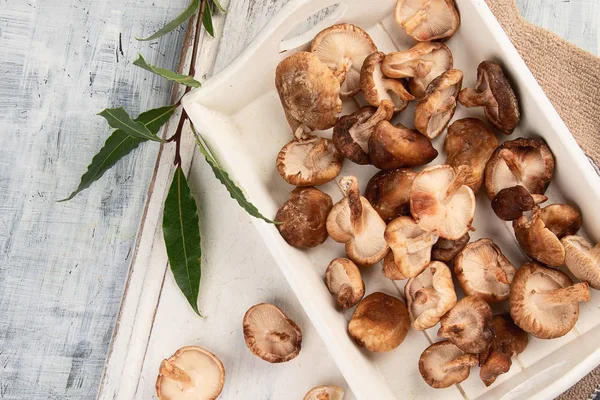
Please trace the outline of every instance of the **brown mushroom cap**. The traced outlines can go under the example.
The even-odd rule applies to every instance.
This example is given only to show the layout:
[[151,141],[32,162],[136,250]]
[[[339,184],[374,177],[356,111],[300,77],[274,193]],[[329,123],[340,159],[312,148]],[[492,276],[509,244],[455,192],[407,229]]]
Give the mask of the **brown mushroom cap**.
[[318,56],[318,58],[330,68],[341,83],[341,95],[345,97],[350,97],[356,95],[360,90],[360,74],[365,58],[378,50],[371,37],[365,31],[358,27],[350,24],[337,24],[322,31],[316,36],[311,45],[311,52]]
[[501,219],[507,221],[513,221],[521,217],[524,211],[530,211],[538,204],[545,202],[548,198],[546,196],[537,194],[530,194],[526,188],[520,185],[503,189],[498,192],[492,201],[492,208],[497,216]]
[[410,322],[407,309],[403,302],[397,298],[380,292],[376,292],[364,298],[357,307],[348,326],[349,333],[359,346],[373,352],[385,352],[393,350],[403,342],[408,332]]
[[369,180],[365,193],[366,198],[384,221],[388,222],[399,216],[406,215],[410,215],[410,193],[413,181],[417,174],[411,170],[398,168],[393,170],[380,171]]
[[405,216],[401,216],[389,223],[384,234],[385,239],[390,248],[393,255],[394,263],[384,263],[383,271],[384,275],[390,279],[395,280],[410,278],[417,276],[426,268],[431,259],[431,249],[438,239],[438,232],[433,232],[425,231],[419,227],[412,217]]
[[510,284],[514,276],[516,269],[502,253],[499,247],[490,239],[485,238],[467,245],[461,253],[457,255],[454,261],[454,271],[459,283],[466,295],[471,296],[477,296],[488,302],[500,302],[508,299],[510,292]]
[[305,126],[312,130],[325,130],[334,126],[339,115],[342,111],[342,101],[340,97],[340,84],[333,72],[312,53],[306,52],[299,52],[283,60],[278,66],[276,72],[276,87],[289,124],[294,132],[301,126]]
[[587,281],[575,284],[568,276],[561,271],[545,267],[535,262],[530,262],[518,269],[512,283],[509,303],[510,307],[510,314],[516,324],[525,331],[540,339],[552,339],[566,335],[575,325],[579,316],[579,302],[590,301],[589,287]]
[[424,97],[418,101],[415,107],[415,116],[414,120],[415,128],[424,135],[431,139],[433,139],[441,134],[452,118],[455,112],[457,103],[457,97],[462,85],[463,74],[460,70],[452,69],[443,73],[432,81],[427,88]]
[[243,323],[243,331],[246,344],[250,351],[258,357],[270,363],[280,363],[289,361],[295,358],[299,353],[301,349],[302,339],[302,332],[296,323],[290,319],[277,307],[271,304],[262,303],[254,306],[249,309],[244,316]]
[[412,327],[416,330],[423,330],[431,328],[438,323],[442,316],[456,304],[457,300],[451,273],[449,268],[443,263],[434,261],[429,264],[422,273],[415,277],[408,280],[404,290],[407,301],[407,307],[412,323]]
[[282,223],[276,226],[280,233],[287,243],[294,247],[303,248],[315,247],[325,242],[328,236],[326,225],[327,218],[333,206],[332,200],[330,196],[316,188],[308,187],[310,188],[297,188],[290,193],[290,199],[279,210],[276,216],[275,220]]
[[564,204],[554,204],[544,207],[541,211],[541,217],[547,228],[551,231],[560,239],[566,236],[575,235],[580,229],[582,224],[582,220],[580,212],[571,206]]
[[303,400],[343,400],[344,395],[344,391],[340,387],[332,385],[326,386],[319,386],[312,389],[306,394]]
[[471,188],[475,194],[478,192],[483,183],[485,168],[489,159],[499,145],[499,143],[496,137],[481,120],[474,118],[465,118],[454,122],[449,126],[447,135],[444,144],[444,150],[447,155],[446,164],[456,168],[462,165],[468,166],[470,168],[465,184]]
[[376,52],[367,57],[362,67],[360,78],[360,84],[365,100],[370,104],[377,107],[385,100],[391,101],[394,105],[394,111],[399,112],[405,109],[410,101],[414,100],[414,97],[407,91],[402,82],[397,80],[388,78],[383,74],[381,64],[386,54],[380,52]]
[[419,41],[432,41],[451,37],[456,31],[460,24],[460,17],[454,5],[454,0],[398,0],[395,11],[395,20],[398,25],[403,28],[406,33]]
[[466,88],[461,91],[458,98],[460,103],[466,107],[484,107],[485,114],[489,121],[503,133],[509,136],[514,130],[520,121],[519,103],[510,83],[506,77],[501,67],[496,63],[492,61],[484,61],[479,65],[477,70],[478,78],[475,89],[470,88]]
[[465,166],[459,167],[457,174],[452,167],[446,165],[438,165],[426,168],[418,174],[413,183],[410,197],[411,213],[421,228],[430,231],[437,231],[442,238],[453,240],[459,239],[467,233],[473,220],[476,205],[474,193],[468,186],[464,185],[467,171]]
[[443,389],[464,381],[470,376],[470,368],[477,365],[477,355],[465,353],[455,345],[448,341],[442,341],[433,344],[426,349],[421,355],[419,361],[419,370],[423,378],[428,385],[437,389]]
[[444,72],[452,68],[453,64],[453,57],[451,51],[445,44],[438,42],[420,42],[408,50],[401,52],[392,52],[385,57],[382,64],[382,71],[385,76],[392,78],[409,78],[409,83],[410,93],[418,98],[423,97],[430,82],[439,76]]
[[579,236],[566,236],[561,241],[565,249],[566,254],[565,263],[567,267],[577,279],[588,282],[591,287],[600,291],[600,243],[594,247],[583,238]]
[[353,176],[348,176],[340,179],[340,187],[345,197],[334,206],[327,219],[327,230],[332,239],[340,243],[345,243],[346,253],[350,259],[360,266],[367,266],[375,264],[383,259],[388,252],[389,248],[384,238],[384,234],[386,227],[385,223],[365,198],[360,196],[357,179]]
[[346,158],[360,165],[370,164],[370,160],[368,146],[368,141],[373,134],[378,123],[382,121],[390,120],[394,112],[394,107],[392,101],[382,101],[378,109],[371,107],[364,107],[352,114],[340,118],[336,124],[333,131],[333,143],[340,153]]
[[541,217],[541,212],[539,206],[535,206],[531,213],[531,219],[525,215],[514,221],[513,226],[516,238],[523,250],[532,258],[549,266],[555,267],[559,267],[563,265],[565,261],[565,251],[558,237],[551,231],[546,226]]
[[456,240],[440,239],[437,242],[433,247],[432,252],[432,259],[434,260],[441,261],[447,263],[453,260],[464,248],[470,240],[470,235],[467,233],[459,239]]
[[486,350],[490,345],[493,338],[494,334],[491,328],[492,311],[489,305],[482,298],[475,296],[467,296],[456,303],[456,305],[446,314],[440,320],[441,326],[438,332],[438,336],[449,340],[462,350],[469,353],[480,353]]
[[378,168],[387,170],[403,167],[414,167],[423,165],[432,161],[437,157],[438,153],[429,139],[418,133],[417,131],[409,129],[398,123],[395,127],[387,121],[382,121],[377,126],[374,133],[369,140],[369,153],[372,164]]
[[363,298],[365,291],[365,286],[359,269],[351,260],[344,258],[335,258],[328,266],[326,270],[326,283],[330,292],[336,296],[337,306],[341,310],[350,308],[357,304]]
[[485,174],[485,184],[488,197],[492,200],[500,190],[520,185],[524,187],[532,194],[544,194],[553,177],[555,164],[554,157],[548,146],[542,139],[520,138],[504,142],[494,153],[487,164]]
[[219,396],[223,388],[225,379],[225,370],[221,361],[213,354],[197,346],[188,346],[180,349],[173,355],[161,363],[156,384],[157,397],[162,400],[214,400]]

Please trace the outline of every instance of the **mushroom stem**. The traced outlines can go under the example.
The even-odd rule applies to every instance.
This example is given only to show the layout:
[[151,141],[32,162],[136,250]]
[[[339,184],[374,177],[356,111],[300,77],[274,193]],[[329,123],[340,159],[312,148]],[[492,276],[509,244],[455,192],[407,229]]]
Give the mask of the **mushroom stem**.
[[548,304],[556,305],[569,304],[575,302],[586,302],[590,300],[589,284],[586,282],[581,282],[570,286],[546,291],[538,291],[532,290],[532,294],[535,294],[536,299],[540,302]]
[[191,389],[195,386],[189,375],[183,370],[176,365],[172,363],[165,359],[162,363],[162,367],[160,370],[160,374],[165,377],[173,380],[178,382],[181,387],[183,391]]
[[446,195],[446,199],[451,199],[454,194],[463,186],[469,173],[470,167],[464,165],[460,165],[456,171],[456,175],[454,179],[447,189]]
[[548,197],[542,194],[531,194],[531,196],[533,199],[535,204],[538,205],[543,203],[547,201],[548,199]]
[[272,331],[273,332],[269,332],[267,336],[268,338],[271,342],[280,343],[287,343],[290,339],[290,335],[284,332],[280,332]]
[[433,287],[424,287],[416,292],[414,295],[414,304],[419,305],[417,306],[422,306],[426,304],[430,301],[434,302],[435,300],[436,302],[440,299],[439,292]]
[[401,25],[409,36],[425,19],[426,19],[427,15],[427,8],[422,8],[416,13],[402,22]]
[[300,124],[294,133],[294,137],[299,141],[302,141],[307,139],[307,135],[312,131],[304,124]]
[[488,266],[485,270],[486,280],[494,282],[497,281],[504,284],[509,285],[511,283],[505,271],[500,267],[501,263],[501,255],[497,253],[496,259],[497,261]]
[[501,159],[504,160],[509,169],[520,182],[522,180],[523,172],[521,164],[517,159],[517,158],[513,152],[507,149],[502,149],[498,154]]
[[480,92],[472,88],[464,88],[459,94],[459,101],[466,107],[477,107],[481,106],[485,107],[495,105],[496,102],[492,93],[488,87],[484,92]]
[[478,365],[478,359],[477,355],[473,354],[468,354],[468,353],[460,356],[444,364],[443,367],[444,372],[447,372],[452,369],[467,366],[472,367]]
[[319,170],[319,164],[323,162],[323,154],[326,154],[329,145],[328,141],[324,139],[320,139],[310,150],[306,156],[304,163],[305,166]]
[[350,210],[351,221],[356,232],[362,232],[363,226],[363,210],[361,198],[358,186],[358,181],[356,177],[352,176],[347,176],[340,179],[339,186],[342,192],[348,199],[348,203]]
[[434,243],[435,244],[437,236],[432,232],[428,232],[412,240],[407,240],[405,244],[408,253],[413,254],[425,249],[432,247]]

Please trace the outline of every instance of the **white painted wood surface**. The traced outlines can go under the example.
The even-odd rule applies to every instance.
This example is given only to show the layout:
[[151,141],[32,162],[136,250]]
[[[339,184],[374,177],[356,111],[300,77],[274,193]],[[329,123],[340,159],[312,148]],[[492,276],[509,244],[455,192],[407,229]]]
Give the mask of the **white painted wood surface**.
[[[137,43],[133,37],[151,33],[186,7],[187,0],[106,0],[1,0],[0,5],[0,130],[0,248],[0,399],[92,398],[97,391],[132,253],[158,148],[148,143],[70,203],[54,203],[75,187],[84,168],[108,135],[107,125],[95,113],[106,107],[121,105],[133,113],[168,103],[170,84],[130,65],[139,51],[151,62],[171,69],[176,67],[184,29],[153,43]],[[212,350],[224,360],[228,374],[224,399],[266,399],[299,398],[310,386],[328,381],[346,386],[276,266],[245,215],[229,197],[206,166],[197,164],[191,179],[202,205],[203,271],[200,308],[206,317],[202,319],[191,316],[178,320],[168,311],[174,307],[187,307],[168,272],[165,278],[163,296],[156,313],[156,329],[152,331],[139,381],[132,389],[136,399],[151,399],[158,362],[184,344],[200,344]],[[287,365],[271,366],[249,355],[241,337],[241,318],[246,308],[258,301],[276,302],[305,329],[305,345],[300,357]],[[202,43],[203,70],[206,78],[230,62],[284,3],[280,0],[233,0],[224,23],[224,35],[218,40],[208,38]],[[599,53],[600,4],[595,0],[518,0],[525,17],[556,32],[589,51]],[[164,249],[154,249],[153,256],[164,257]]]

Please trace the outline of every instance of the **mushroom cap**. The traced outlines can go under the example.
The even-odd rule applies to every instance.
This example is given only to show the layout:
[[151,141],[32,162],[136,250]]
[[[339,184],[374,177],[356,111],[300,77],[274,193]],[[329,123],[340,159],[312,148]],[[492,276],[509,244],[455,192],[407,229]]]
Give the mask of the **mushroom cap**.
[[491,205],[496,215],[501,219],[507,221],[513,221],[521,217],[524,211],[529,211],[533,209],[535,205],[547,201],[547,197],[543,195],[531,195],[527,189],[520,185],[503,189],[499,191],[493,199]]
[[369,140],[369,153],[372,164],[378,168],[387,170],[403,167],[414,167],[423,165],[432,161],[437,157],[438,153],[428,138],[418,133],[417,131],[409,129],[398,123],[395,127],[387,121],[382,121],[377,126],[374,133]]
[[420,274],[427,266],[431,259],[431,252],[432,246],[437,242],[439,235],[435,232],[425,231],[419,227],[412,217],[402,216],[395,219],[388,224],[384,236],[386,241],[390,248],[393,255],[394,264],[385,263],[383,268],[383,272],[385,276],[393,280],[411,278]]
[[320,186],[334,179],[340,174],[344,161],[344,157],[336,148],[330,139],[322,138],[312,135],[299,135],[300,137],[291,141],[282,148],[277,157],[276,166],[278,172],[287,183],[296,186]]
[[385,352],[393,350],[403,342],[408,332],[410,322],[408,312],[403,302],[397,298],[380,292],[375,292],[362,300],[355,310],[348,327],[349,333],[359,346],[373,352]]
[[409,102],[415,99],[406,89],[401,81],[389,78],[384,75],[382,71],[382,64],[385,54],[381,52],[375,52],[365,59],[361,72],[360,79],[360,86],[366,101],[372,105],[378,107],[384,99],[390,101],[394,104],[394,111],[399,112],[403,110],[407,107]]
[[522,249],[532,258],[549,266],[560,268],[565,262],[565,251],[559,239],[551,230],[547,228],[541,217],[541,212],[538,205],[532,211],[531,219],[525,215],[514,221],[513,226],[516,238]]
[[481,120],[474,118],[464,118],[456,121],[449,126],[444,145],[444,150],[447,155],[446,164],[456,168],[462,165],[468,166],[470,169],[465,184],[471,188],[475,194],[478,192],[483,183],[484,174],[487,163],[499,144],[498,140],[494,134]]
[[332,200],[330,196],[316,188],[309,187],[307,188],[297,188],[290,193],[290,198],[278,211],[275,220],[282,223],[276,226],[280,233],[287,243],[294,247],[303,248],[315,247],[325,242],[328,236],[326,225],[327,218],[333,206]]
[[588,282],[591,287],[600,291],[600,244],[594,247],[582,237],[573,235],[562,238],[561,241],[565,249],[566,254],[565,263],[568,269],[579,280]]
[[470,236],[468,232],[460,238],[456,240],[440,239],[438,241],[433,247],[432,252],[432,259],[443,262],[448,263],[454,259],[464,248],[470,240]]
[[329,290],[332,294],[336,295],[337,307],[342,310],[350,308],[357,304],[363,298],[365,291],[365,285],[362,279],[360,271],[356,265],[351,260],[344,258],[335,258],[328,266],[326,270],[326,283]]
[[468,354],[464,352],[448,340],[431,344],[421,355],[419,361],[419,370],[423,378],[428,385],[437,389],[443,389],[464,381],[469,377],[471,367],[477,365],[477,356],[474,354]]
[[510,283],[514,276],[516,269],[502,253],[499,247],[490,239],[485,238],[469,244],[465,247],[463,251],[457,255],[454,261],[454,272],[465,294],[469,296],[477,296],[488,302],[500,302],[508,299],[510,292]]
[[494,334],[491,328],[492,311],[489,305],[482,298],[475,296],[467,296],[457,302],[455,306],[440,319],[441,326],[438,332],[438,336],[449,340],[462,350],[468,353],[480,354],[490,346]]
[[219,396],[223,388],[225,379],[225,370],[221,361],[212,353],[202,348],[195,346],[188,346],[180,349],[168,359],[161,363],[156,384],[157,397],[162,400],[214,400]]
[[551,231],[560,239],[566,236],[575,235],[580,230],[582,223],[581,213],[575,208],[565,204],[553,204],[545,207],[541,210],[541,217],[547,228]]
[[258,357],[270,363],[280,363],[289,361],[295,358],[299,353],[301,349],[302,339],[302,333],[297,324],[286,316],[279,308],[274,305],[265,303],[260,303],[250,308],[243,317],[243,331],[246,344],[250,351]]
[[326,386],[319,386],[312,389],[306,394],[303,400],[343,400],[344,395],[344,391],[340,387],[332,385]]
[[543,339],[551,339],[563,336],[573,328],[579,317],[579,302],[590,300],[589,285],[585,282],[574,284],[570,277],[561,271],[545,267],[536,262],[530,262],[518,269],[512,281],[509,304],[511,317],[520,328],[538,338]]
[[468,232],[474,217],[476,203],[473,191],[467,186],[463,184],[465,167],[460,167],[458,173],[451,167],[447,165],[437,165],[423,169],[414,180],[410,196],[411,212],[420,227],[425,230],[438,232],[440,237],[452,240],[460,239]]
[[422,273],[415,277],[408,280],[404,290],[407,303],[408,312],[412,322],[412,327],[416,330],[423,330],[428,329],[436,325],[444,314],[450,310],[456,304],[457,300],[451,273],[447,265],[441,262],[434,261],[427,266]]
[[460,103],[467,107],[484,107],[484,112],[489,121],[502,132],[507,135],[511,134],[519,123],[520,118],[519,103],[517,97],[512,88],[511,84],[498,64],[492,61],[483,61],[478,67],[477,73],[478,77],[477,83],[475,89],[466,88],[461,91],[458,98]]
[[340,84],[333,72],[312,53],[306,52],[299,52],[283,60],[276,69],[276,87],[289,124],[294,132],[300,127],[304,125],[313,130],[325,130],[334,126],[339,115],[342,111],[342,101],[340,97]]
[[544,194],[553,177],[555,165],[554,156],[543,139],[531,138],[520,138],[513,140],[507,141],[497,148],[487,164],[485,174],[485,185],[488,196],[491,201],[500,190],[520,185],[524,187],[532,194]]
[[413,181],[417,174],[411,170],[399,168],[397,169],[380,171],[369,180],[365,193],[365,197],[370,203],[384,221],[388,222],[399,216],[406,215],[410,215],[410,193]]
[[341,83],[341,95],[344,97],[350,97],[356,95],[360,90],[360,74],[365,58],[371,54],[377,51],[377,47],[369,35],[363,29],[351,24],[338,24],[323,30],[316,36],[311,45],[311,52],[315,54],[318,58],[330,68]]
[[452,68],[453,64],[453,57],[451,51],[445,44],[438,42],[420,42],[408,50],[401,52],[393,52],[388,54],[384,59],[382,65],[382,71],[385,76],[392,78],[409,78],[409,90],[411,94],[417,98],[423,97],[430,82],[439,76],[444,72]]
[[440,135],[452,118],[455,112],[457,103],[457,97],[462,85],[463,74],[460,70],[452,69],[444,72],[430,83],[423,98],[418,101],[415,107],[415,115],[414,120],[415,128],[424,135],[431,139],[433,139]]
[[398,0],[395,11],[395,20],[398,25],[403,28],[406,33],[419,41],[432,41],[451,37],[456,31],[460,24],[460,17],[454,5],[454,0]]

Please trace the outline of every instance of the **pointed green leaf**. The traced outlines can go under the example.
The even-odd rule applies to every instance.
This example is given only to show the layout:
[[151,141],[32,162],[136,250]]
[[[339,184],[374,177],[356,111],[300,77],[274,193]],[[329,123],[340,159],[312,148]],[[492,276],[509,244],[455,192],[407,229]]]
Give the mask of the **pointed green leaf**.
[[199,8],[200,4],[200,0],[193,0],[189,7],[185,10],[177,17],[166,25],[161,29],[152,35],[144,39],[140,38],[135,38],[139,41],[146,41],[153,40],[159,38],[176,29],[180,25],[187,21],[192,15],[194,15]]
[[110,126],[116,129],[119,129],[130,136],[141,139],[144,139],[161,142],[165,141],[154,134],[141,122],[132,120],[128,113],[121,107],[117,108],[104,110],[98,114],[106,119]]
[[178,167],[175,172],[172,183],[165,201],[163,221],[163,233],[170,265],[176,282],[195,312],[200,315],[197,305],[201,275],[201,250],[198,212],[196,203],[181,167]]
[[210,6],[208,0],[205,5],[203,17],[203,25],[205,29],[210,36],[214,37],[214,29],[212,20],[212,16]]
[[138,59],[133,62],[133,64],[146,70],[168,79],[168,80],[177,82],[187,86],[197,88],[201,86],[201,83],[196,80],[191,76],[179,74],[172,71],[154,66],[147,63],[140,53]]
[[212,0],[212,1],[217,7],[221,12],[226,13],[227,13],[227,10],[220,4],[219,0]]

